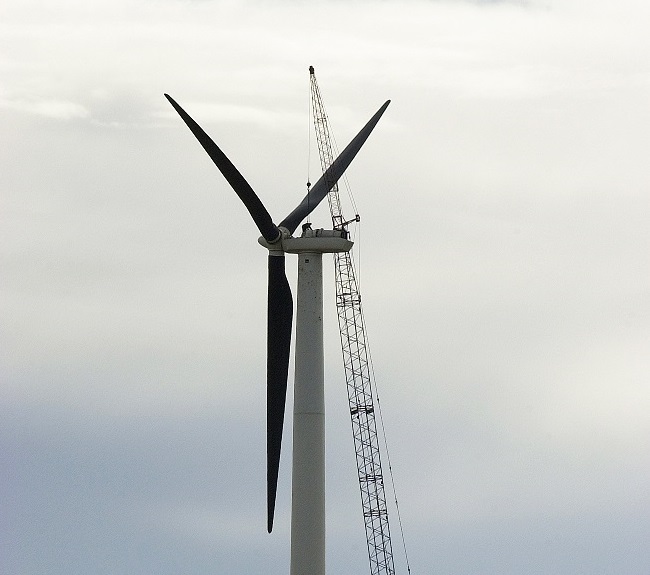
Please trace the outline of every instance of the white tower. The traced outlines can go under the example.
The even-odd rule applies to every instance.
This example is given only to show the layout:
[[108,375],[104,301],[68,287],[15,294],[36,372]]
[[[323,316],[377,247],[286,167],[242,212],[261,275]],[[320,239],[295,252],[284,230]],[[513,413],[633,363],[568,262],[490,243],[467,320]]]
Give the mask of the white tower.
[[325,575],[325,415],[324,390],[323,303],[322,254],[349,251],[354,243],[345,238],[340,230],[313,230],[306,228],[302,237],[283,240],[283,247],[287,253],[298,253],[298,275],[293,423],[292,494],[291,523],[291,575]]

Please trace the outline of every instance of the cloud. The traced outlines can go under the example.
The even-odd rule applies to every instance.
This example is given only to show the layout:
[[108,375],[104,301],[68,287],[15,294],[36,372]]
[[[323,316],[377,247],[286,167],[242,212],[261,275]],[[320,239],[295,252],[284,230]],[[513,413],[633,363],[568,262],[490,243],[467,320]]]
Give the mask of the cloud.
[[69,120],[89,117],[89,110],[81,104],[69,101],[55,100],[46,99],[33,101],[23,100],[9,100],[5,99],[0,101],[0,107],[54,119],[61,120]]
[[[393,103],[347,174],[363,222],[354,230],[366,318],[412,564],[423,571],[574,574],[585,567],[630,575],[648,572],[647,427],[648,333],[648,87],[646,5],[574,2],[529,4],[413,1],[361,3],[112,2],[51,4],[13,1],[2,9],[2,203],[2,434],[8,440],[9,568],[12,572],[197,573],[225,565],[229,573],[287,572],[290,434],[283,459],[277,533],[269,538],[264,530],[264,385],[266,257],[246,210],[161,95],[171,93],[222,146],[276,217],[290,212],[319,168],[309,131],[307,66],[314,64],[335,135],[342,148],[385,98]],[[328,258],[326,310],[330,545],[332,571],[367,569]],[[328,225],[327,208],[313,215],[316,225]],[[295,282],[295,260],[289,258],[289,278]]]

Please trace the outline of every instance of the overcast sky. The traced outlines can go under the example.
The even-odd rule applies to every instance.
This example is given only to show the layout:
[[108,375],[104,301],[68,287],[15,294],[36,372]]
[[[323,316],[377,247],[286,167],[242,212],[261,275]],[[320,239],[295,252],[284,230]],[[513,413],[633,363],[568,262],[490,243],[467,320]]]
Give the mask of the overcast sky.
[[[650,170],[650,6],[644,1],[363,1],[5,0],[0,7],[0,415],[1,453],[0,572],[12,575],[286,574],[289,565],[290,415],[286,425],[275,531],[265,530],[265,375],[266,253],[257,243],[258,232],[240,202],[164,98],[167,91],[212,135],[253,186],[277,222],[290,212],[318,174],[313,136],[310,145],[308,65],[314,65],[340,149],[387,98],[393,102],[347,174],[362,221],[353,231],[367,324],[412,575],[648,575],[650,571]],[[326,357],[328,469],[328,574],[369,573],[333,298],[333,268],[326,257]],[[398,575],[406,573],[393,506],[391,516]],[[328,226],[327,208],[314,212],[314,225]],[[289,259],[290,281],[295,285],[295,261]]]

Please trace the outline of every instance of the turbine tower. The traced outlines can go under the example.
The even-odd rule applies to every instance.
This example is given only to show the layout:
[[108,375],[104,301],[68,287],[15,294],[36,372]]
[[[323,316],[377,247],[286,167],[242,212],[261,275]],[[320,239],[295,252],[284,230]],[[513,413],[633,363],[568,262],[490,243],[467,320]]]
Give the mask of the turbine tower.
[[302,221],[316,208],[343,174],[374,128],[391,101],[386,101],[330,166],[293,211],[277,225],[249,184],[216,144],[173,98],[164,94],[198,140],[248,210],[261,234],[258,242],[268,250],[267,358],[267,529],[272,532],[276,495],[285,407],[293,315],[293,299],[285,271],[285,253],[295,253],[299,256],[296,325],[292,473],[291,551],[291,575],[325,575],[325,469],[322,274],[322,253],[347,253],[353,245],[344,229],[314,230],[306,223],[300,237],[292,236]]

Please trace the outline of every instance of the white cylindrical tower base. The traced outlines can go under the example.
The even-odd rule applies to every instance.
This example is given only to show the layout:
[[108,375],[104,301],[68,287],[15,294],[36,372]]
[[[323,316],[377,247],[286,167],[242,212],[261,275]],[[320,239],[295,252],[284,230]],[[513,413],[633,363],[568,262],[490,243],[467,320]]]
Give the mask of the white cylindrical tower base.
[[301,252],[299,256],[297,304],[294,396],[292,489],[291,548],[291,575],[325,575],[325,433],[324,410],[323,328],[322,253]]

